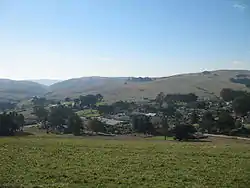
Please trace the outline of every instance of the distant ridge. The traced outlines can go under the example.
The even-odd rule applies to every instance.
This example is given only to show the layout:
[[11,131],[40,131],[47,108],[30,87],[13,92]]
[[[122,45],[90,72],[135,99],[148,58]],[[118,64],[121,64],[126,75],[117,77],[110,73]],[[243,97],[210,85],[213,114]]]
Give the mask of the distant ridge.
[[59,98],[63,98],[67,96],[76,97],[80,95],[101,93],[107,101],[128,100],[141,100],[145,98],[154,98],[159,92],[170,93],[194,93],[202,98],[215,98],[219,96],[220,92],[223,88],[230,88],[238,90],[249,90],[249,88],[244,84],[232,82],[232,78],[237,78],[237,75],[250,75],[250,70],[218,70],[214,71],[206,71],[195,73],[188,73],[176,75],[165,77],[156,77],[147,81],[143,81],[129,82],[127,79],[131,77],[121,77],[117,78],[113,77],[86,77],[78,78],[67,80],[54,84],[50,88],[51,92],[46,97]]
[[39,84],[35,82],[29,81],[19,81],[7,79],[0,79],[0,101],[17,100],[21,100],[27,98],[29,98],[35,95],[43,96],[44,94],[48,92],[48,88],[46,86]]

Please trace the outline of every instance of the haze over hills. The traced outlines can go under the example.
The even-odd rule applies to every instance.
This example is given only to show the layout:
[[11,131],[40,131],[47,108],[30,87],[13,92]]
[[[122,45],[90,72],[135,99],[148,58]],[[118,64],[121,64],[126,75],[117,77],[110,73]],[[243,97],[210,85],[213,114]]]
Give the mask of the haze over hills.
[[50,86],[58,82],[62,81],[62,80],[48,79],[40,79],[36,80],[29,80],[43,85]]
[[[50,86],[46,86],[30,81],[18,81],[2,79],[0,81],[0,100],[20,100],[34,96],[34,95],[43,96],[54,99],[63,99],[66,97],[77,97],[81,95],[101,93],[107,101],[128,100],[141,100],[144,98],[154,98],[159,92],[170,93],[194,93],[200,97],[215,98],[219,96],[220,91],[224,88],[231,88],[237,90],[250,90],[249,85],[240,83],[236,83],[239,78],[244,81],[250,81],[250,70],[219,70],[217,71],[208,71],[197,73],[184,74],[167,77],[148,79],[129,79],[126,77],[89,77],[75,78],[55,83]],[[236,80],[232,80],[233,77]]]
[[29,98],[36,95],[43,95],[47,93],[48,92],[48,88],[46,86],[39,84],[35,82],[29,81],[18,81],[7,79],[0,79],[0,101],[17,100],[26,99],[24,98]]

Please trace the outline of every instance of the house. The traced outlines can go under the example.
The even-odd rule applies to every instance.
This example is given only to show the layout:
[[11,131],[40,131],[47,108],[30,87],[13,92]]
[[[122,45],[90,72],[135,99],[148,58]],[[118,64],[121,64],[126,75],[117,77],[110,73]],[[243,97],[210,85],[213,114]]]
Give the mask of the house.
[[110,116],[113,118],[111,119],[122,121],[128,121],[126,122],[130,121],[130,117],[124,113],[120,113]]
[[156,113],[144,113],[138,112],[134,112],[130,115],[134,116],[139,115],[143,115],[151,118],[151,120],[152,124],[157,125],[159,125],[161,122],[161,117]]

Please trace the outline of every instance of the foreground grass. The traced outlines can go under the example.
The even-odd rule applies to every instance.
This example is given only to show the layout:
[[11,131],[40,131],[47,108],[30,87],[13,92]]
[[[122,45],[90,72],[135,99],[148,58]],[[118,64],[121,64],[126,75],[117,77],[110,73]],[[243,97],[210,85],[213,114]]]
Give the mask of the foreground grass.
[[42,187],[198,187],[249,187],[250,181],[250,145],[245,142],[234,141],[203,143],[190,143],[167,141],[133,140],[113,140],[95,139],[39,137],[31,136],[32,137],[12,138],[0,138],[0,187],[21,185],[25,187],[41,186]]

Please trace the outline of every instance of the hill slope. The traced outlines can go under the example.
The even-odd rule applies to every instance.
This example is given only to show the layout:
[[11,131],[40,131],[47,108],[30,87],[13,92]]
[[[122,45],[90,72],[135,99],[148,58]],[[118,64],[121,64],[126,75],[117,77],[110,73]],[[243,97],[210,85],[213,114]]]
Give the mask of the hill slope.
[[63,98],[67,96],[76,97],[80,95],[101,93],[108,101],[125,100],[139,100],[145,98],[154,98],[159,92],[170,93],[188,93],[192,92],[196,94],[200,97],[206,97],[213,98],[220,95],[219,94],[222,88],[231,88],[237,90],[246,90],[250,91],[244,84],[234,83],[229,79],[233,78],[237,78],[237,75],[250,75],[250,71],[246,70],[219,70],[210,72],[206,71],[201,73],[197,73],[185,74],[168,77],[161,78],[157,78],[147,82],[127,82],[125,78],[117,78],[95,77],[90,77],[74,79],[68,80],[61,82],[55,84],[50,87],[51,92],[46,96],[54,98]]
[[0,101],[13,100],[19,100],[31,97],[35,95],[43,95],[48,91],[46,86],[41,85],[37,83],[29,81],[18,81],[6,79],[0,79]]
[[219,95],[222,88],[231,88],[237,90],[246,90],[250,91],[250,71],[244,70],[220,70],[218,71],[213,71],[209,72],[185,74],[172,76],[171,77],[157,78],[147,81],[140,81],[140,79],[135,81],[128,80],[128,78],[122,77],[115,78],[105,77],[87,77],[72,79],[56,83],[49,87],[30,81],[17,81],[5,79],[0,79],[0,101],[13,100],[20,100],[31,97],[35,95],[42,96],[44,95],[48,98],[62,99],[66,97],[78,97],[79,95],[94,94],[101,93],[107,101],[128,100],[140,100],[144,98],[155,98],[159,92],[170,93],[188,93],[192,92],[196,94],[200,97],[205,97],[214,98]]

